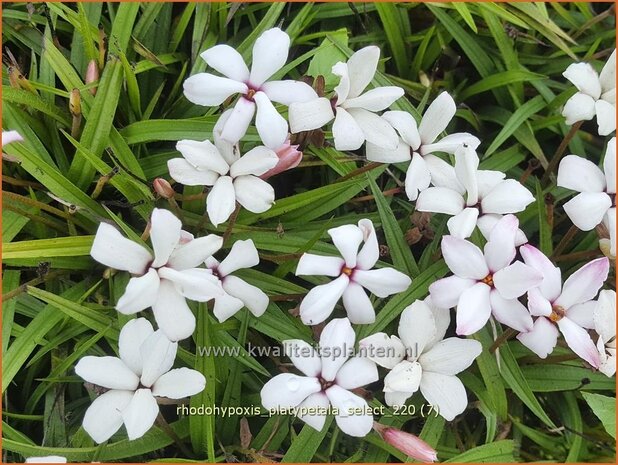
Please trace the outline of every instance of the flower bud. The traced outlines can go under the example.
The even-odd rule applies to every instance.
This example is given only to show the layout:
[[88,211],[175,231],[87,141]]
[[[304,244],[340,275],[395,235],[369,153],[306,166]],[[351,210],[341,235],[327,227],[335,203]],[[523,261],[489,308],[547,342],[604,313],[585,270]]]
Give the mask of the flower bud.
[[266,179],[272,176],[287,170],[292,169],[298,166],[302,160],[303,154],[302,152],[298,150],[299,145],[291,145],[289,137],[282,146],[281,146],[275,151],[279,159],[277,165],[259,177]]
[[383,438],[385,442],[403,452],[410,457],[423,462],[433,462],[437,461],[437,452],[428,444],[415,435],[402,431],[392,427],[385,426],[375,422],[373,428]]
[[81,97],[79,89],[75,88],[70,92],[69,103],[69,108],[71,113],[73,117],[81,117]]
[[174,190],[168,181],[162,178],[156,178],[153,182],[153,186],[156,193],[161,197],[165,199],[169,199],[174,197],[175,192]]
[[[96,60],[91,60],[88,64],[85,81],[86,84],[90,84],[99,80],[99,68]],[[96,86],[88,90],[92,95],[96,95]]]

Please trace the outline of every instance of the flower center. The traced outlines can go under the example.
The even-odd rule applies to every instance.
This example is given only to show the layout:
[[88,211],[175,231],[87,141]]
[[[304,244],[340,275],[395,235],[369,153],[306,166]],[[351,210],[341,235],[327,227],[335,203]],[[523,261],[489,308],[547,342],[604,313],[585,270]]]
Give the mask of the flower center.
[[318,379],[320,383],[322,390],[323,391],[324,391],[333,386],[336,383],[333,381],[329,381],[325,380],[322,376],[319,376]]
[[254,101],[254,97],[257,91],[255,89],[251,88],[250,87],[244,97],[248,100],[250,101]]
[[341,270],[341,273],[346,275],[349,277],[351,276],[354,270],[353,268],[350,268],[344,265]]
[[338,98],[339,97],[335,96],[330,99],[330,104],[334,114],[335,112],[336,114],[337,106],[337,102]]
[[483,278],[480,282],[481,282],[491,287],[494,287],[493,275],[492,274],[488,274],[487,276]]
[[611,205],[612,207],[616,207],[616,194],[614,193],[608,193],[607,195],[609,196],[611,201]]
[[552,305],[552,311],[550,315],[549,316],[550,321],[554,322],[555,323],[561,320],[565,315],[565,310],[563,307],[556,305]]

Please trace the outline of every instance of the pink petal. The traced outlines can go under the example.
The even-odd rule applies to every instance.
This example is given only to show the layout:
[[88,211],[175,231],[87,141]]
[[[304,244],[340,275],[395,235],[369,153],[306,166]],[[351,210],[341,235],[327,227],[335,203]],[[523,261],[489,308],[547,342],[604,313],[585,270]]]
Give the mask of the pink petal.
[[562,293],[554,303],[554,304],[567,309],[577,304],[585,302],[595,297],[607,278],[609,270],[609,261],[605,256],[592,261],[583,266],[569,277],[563,285]]

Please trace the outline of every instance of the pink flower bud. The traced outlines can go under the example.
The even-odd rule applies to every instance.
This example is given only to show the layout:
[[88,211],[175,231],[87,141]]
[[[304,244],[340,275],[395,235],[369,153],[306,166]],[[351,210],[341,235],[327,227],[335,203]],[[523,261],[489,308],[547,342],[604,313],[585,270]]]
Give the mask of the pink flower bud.
[[[98,65],[96,60],[91,60],[88,64],[86,75],[85,84],[89,84],[99,80],[99,70]],[[96,86],[88,90],[92,95],[96,95]]]
[[428,444],[415,435],[390,427],[382,425],[376,422],[373,429],[379,433],[386,443],[398,449],[410,457],[423,462],[433,462],[437,461],[437,452]]
[[173,198],[175,193],[174,189],[172,187],[169,182],[162,178],[156,178],[153,182],[153,186],[156,193],[161,197],[167,199]]
[[281,147],[276,150],[276,153],[279,158],[277,165],[259,177],[266,179],[282,172],[297,167],[300,163],[303,156],[302,152],[298,150],[298,145],[291,145],[288,137]]

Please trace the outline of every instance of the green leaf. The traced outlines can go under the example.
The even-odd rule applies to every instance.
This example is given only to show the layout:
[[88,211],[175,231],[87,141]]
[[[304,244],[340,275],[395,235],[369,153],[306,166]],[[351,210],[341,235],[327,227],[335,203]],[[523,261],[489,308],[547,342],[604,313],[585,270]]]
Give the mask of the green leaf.
[[511,440],[503,440],[476,447],[445,461],[445,463],[507,463],[516,462],[514,455],[515,442]]
[[594,413],[601,421],[606,431],[616,440],[616,398],[592,393],[582,392],[582,395]]
[[281,460],[282,463],[297,463],[310,462],[326,436],[333,419],[332,417],[328,417],[321,431],[316,430],[312,427],[308,425],[304,425],[300,433],[291,444],[289,448]]

